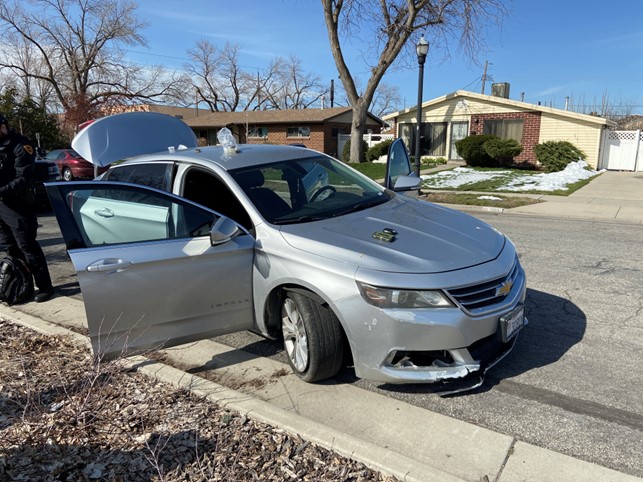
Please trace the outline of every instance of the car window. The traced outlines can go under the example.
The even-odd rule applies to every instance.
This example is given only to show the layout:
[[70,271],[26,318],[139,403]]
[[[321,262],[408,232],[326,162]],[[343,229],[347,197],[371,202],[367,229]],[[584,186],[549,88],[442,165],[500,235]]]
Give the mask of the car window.
[[187,170],[183,178],[182,189],[181,196],[187,199],[202,205],[219,213],[231,219],[245,228],[250,231],[253,227],[250,217],[246,210],[236,196],[223,181],[211,173],[196,167]]
[[74,188],[70,189],[65,198],[87,247],[96,246],[208,236],[212,224],[218,217],[212,213],[157,191],[136,189],[136,186],[104,186],[96,182],[96,186]]
[[57,150],[53,150],[46,154],[45,159],[50,160],[56,160],[61,152],[62,151]]
[[391,199],[380,186],[338,161],[326,156],[321,155],[308,158],[284,161],[264,166],[233,170],[231,174],[263,217],[269,222],[279,224],[314,221],[343,214],[354,210],[358,210]]
[[116,166],[105,173],[102,178],[104,180],[126,182],[147,186],[169,192],[171,192],[172,175],[173,167],[173,163],[149,163],[147,164],[124,164]]
[[400,176],[407,176],[413,172],[409,156],[402,139],[399,139],[392,143],[389,149],[389,158],[387,172],[387,187],[392,188],[394,187],[397,180]]

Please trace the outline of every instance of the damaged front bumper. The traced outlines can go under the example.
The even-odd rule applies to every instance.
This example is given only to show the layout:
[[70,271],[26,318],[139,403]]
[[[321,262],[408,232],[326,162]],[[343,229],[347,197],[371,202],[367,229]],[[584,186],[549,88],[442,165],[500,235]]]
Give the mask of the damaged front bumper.
[[[469,384],[463,390],[470,390],[481,384],[485,373],[512,351],[519,332],[529,323],[524,315],[524,289],[521,289],[515,303],[507,310],[474,319],[469,317],[460,310],[449,310],[420,314],[408,311],[391,313],[389,317],[381,316],[367,327],[369,345],[366,351],[354,350],[355,373],[360,377],[388,384],[429,383],[442,383],[446,385]],[[450,345],[458,348],[443,348]],[[508,326],[514,326],[509,331]],[[472,335],[467,339],[466,334]]]
[[[511,340],[504,342],[496,335],[480,341],[469,348],[452,350],[445,350],[443,356],[430,360],[432,354],[419,352],[413,354],[407,353],[402,356],[397,352],[392,353],[388,360],[380,369],[386,377],[396,381],[402,380],[406,383],[440,383],[435,391],[442,396],[450,395],[472,390],[479,387],[483,384],[486,373],[509,354],[513,348],[518,338],[518,332]],[[427,361],[431,361],[430,365],[424,365]],[[528,323],[525,317],[524,326]]]

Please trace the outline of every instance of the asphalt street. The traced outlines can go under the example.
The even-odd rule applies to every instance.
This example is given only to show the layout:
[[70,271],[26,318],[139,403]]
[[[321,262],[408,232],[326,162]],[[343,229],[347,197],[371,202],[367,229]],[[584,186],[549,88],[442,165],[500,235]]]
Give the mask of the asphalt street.
[[[643,241],[643,230],[638,225],[604,222],[580,221],[530,216],[477,214],[483,219],[509,235],[517,246],[528,277],[527,315],[530,323],[523,331],[512,354],[490,372],[485,385],[476,392],[449,398],[438,397],[433,387],[424,385],[384,386],[357,379],[350,368],[344,369],[337,378],[338,382],[383,394],[429,410],[482,426],[532,444],[643,478],[643,468],[640,455],[643,451],[643,377],[641,373],[643,318],[643,259],[639,253]],[[50,215],[42,215],[39,237],[46,253],[59,294],[80,299],[80,292],[54,218]],[[282,361],[286,359],[278,344],[246,332],[218,338],[217,342]]]

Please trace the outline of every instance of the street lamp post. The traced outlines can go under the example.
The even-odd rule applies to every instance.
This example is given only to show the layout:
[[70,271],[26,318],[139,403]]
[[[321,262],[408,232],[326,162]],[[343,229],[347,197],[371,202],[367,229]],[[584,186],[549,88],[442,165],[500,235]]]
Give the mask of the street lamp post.
[[422,35],[416,46],[416,51],[418,59],[419,70],[418,85],[417,121],[416,129],[415,150],[415,172],[418,177],[420,176],[420,167],[421,161],[420,148],[422,109],[422,95],[423,87],[424,65],[429,48],[429,43]]

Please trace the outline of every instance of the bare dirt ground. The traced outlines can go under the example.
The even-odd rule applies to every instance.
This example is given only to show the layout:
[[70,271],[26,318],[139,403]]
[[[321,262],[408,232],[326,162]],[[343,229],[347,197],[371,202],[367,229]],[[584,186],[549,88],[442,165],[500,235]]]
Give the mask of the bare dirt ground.
[[45,336],[4,320],[0,320],[0,480],[23,481],[284,481],[394,481],[356,462],[309,443],[296,436],[219,407],[205,400],[150,379],[136,372],[127,372],[117,363],[97,364],[88,350],[62,337]]

